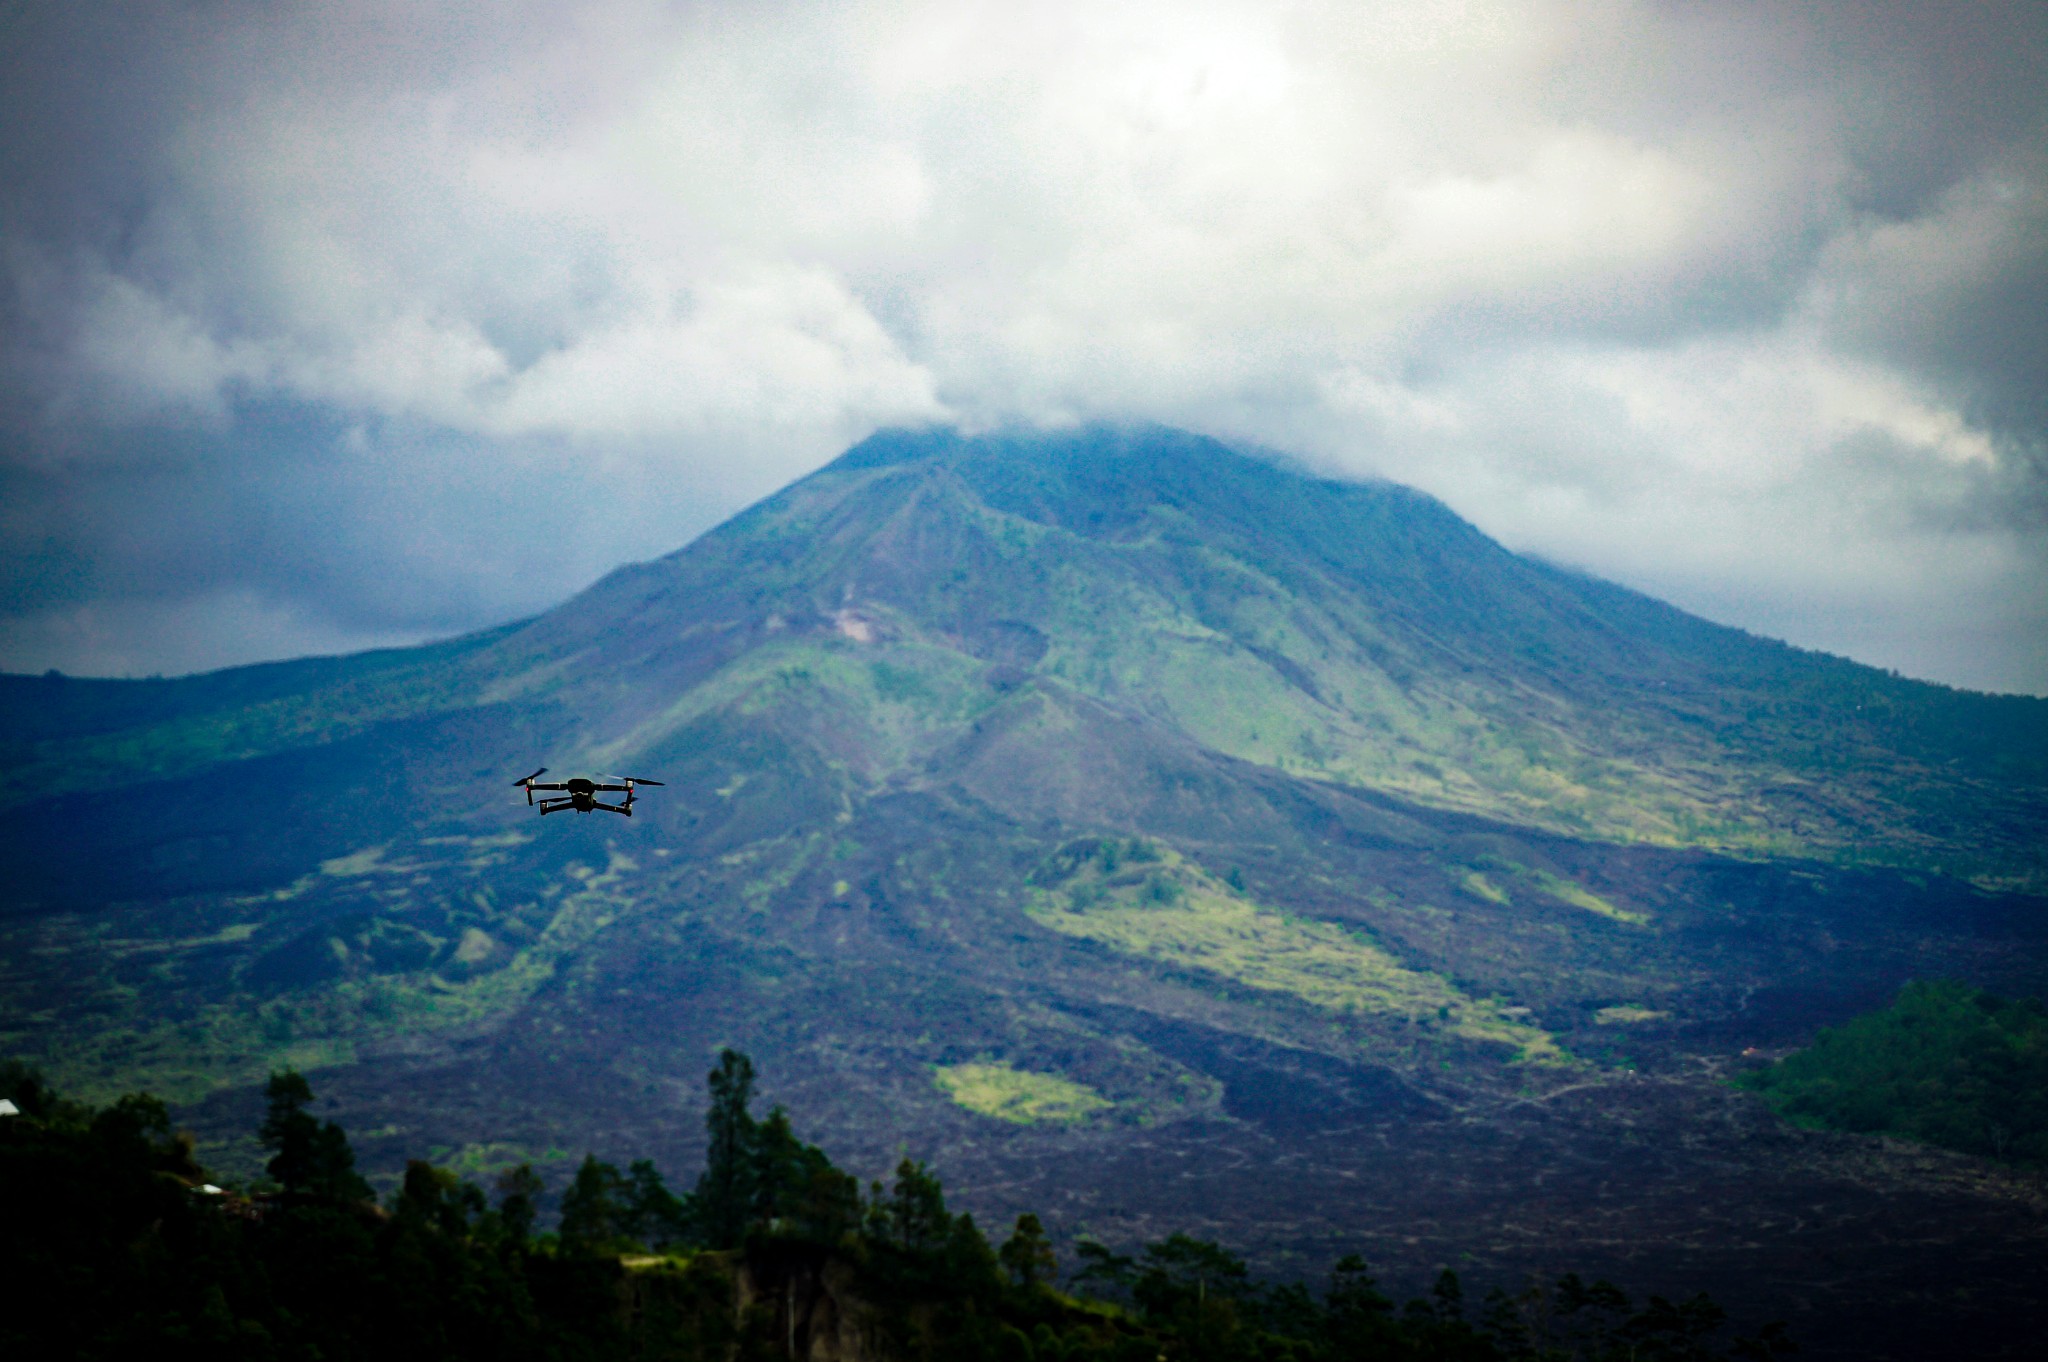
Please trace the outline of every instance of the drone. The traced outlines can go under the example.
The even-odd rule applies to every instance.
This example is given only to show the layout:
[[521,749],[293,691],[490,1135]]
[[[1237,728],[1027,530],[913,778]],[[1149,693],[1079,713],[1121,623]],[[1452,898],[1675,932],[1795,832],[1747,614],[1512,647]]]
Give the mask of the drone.
[[[602,810],[631,817],[635,786],[662,786],[664,782],[636,777],[605,777],[595,780],[580,777],[557,783],[537,783],[538,777],[546,773],[547,768],[540,769],[513,784],[526,790],[529,805],[537,804],[543,816],[552,812],[573,809],[580,813]],[[603,802],[596,797],[600,792],[624,791],[625,799],[617,804]],[[534,798],[534,791],[565,791],[560,797]],[[615,780],[622,783],[603,783]]]

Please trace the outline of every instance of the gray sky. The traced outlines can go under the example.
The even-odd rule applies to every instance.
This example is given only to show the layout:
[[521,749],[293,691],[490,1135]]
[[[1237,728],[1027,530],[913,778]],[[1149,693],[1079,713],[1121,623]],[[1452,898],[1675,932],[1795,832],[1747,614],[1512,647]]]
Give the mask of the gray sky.
[[1153,419],[1274,446],[1333,473],[1379,474],[1428,489],[1507,544],[1632,584],[1716,619],[1953,684],[2048,693],[2048,5],[1695,3],[659,4],[0,1],[0,668],[138,675],[432,637],[547,607],[615,563],[661,554],[884,423]]

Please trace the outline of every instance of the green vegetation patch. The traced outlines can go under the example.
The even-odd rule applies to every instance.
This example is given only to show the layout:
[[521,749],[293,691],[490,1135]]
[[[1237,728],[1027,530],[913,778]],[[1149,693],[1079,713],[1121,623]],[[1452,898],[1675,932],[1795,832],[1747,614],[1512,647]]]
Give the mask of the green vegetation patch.
[[1503,906],[1511,906],[1511,900],[1506,891],[1489,879],[1484,873],[1475,870],[1462,875],[1459,881],[1461,887],[1467,892],[1483,900]]
[[521,1164],[543,1167],[559,1166],[573,1162],[572,1153],[558,1147],[541,1149],[513,1142],[469,1143],[454,1149],[435,1148],[429,1152],[434,1163],[464,1177],[484,1181]]
[[[601,769],[670,739],[688,727],[719,714],[742,715],[756,727],[767,714],[779,714],[796,727],[823,726],[861,753],[860,763],[881,770],[895,768],[985,712],[999,697],[981,683],[985,666],[976,659],[945,648],[908,641],[858,643],[789,637],[755,648],[682,693],[668,708],[586,754]],[[718,792],[723,799],[735,796],[747,781],[738,774]]]
[[1899,1136],[1965,1152],[2037,1165],[2048,1164],[2048,1014],[2038,1000],[2008,1001],[1956,981],[1908,984],[1889,1007],[1819,1033],[1811,1047],[1737,1079],[1739,1085],[1761,1094],[1781,1115],[1801,1125]]
[[1002,1063],[969,1063],[938,1067],[933,1075],[936,1083],[956,1104],[982,1115],[1017,1124],[1072,1124],[1110,1107],[1111,1103],[1090,1087],[1052,1074],[1019,1070]]
[[480,928],[472,926],[465,929],[453,957],[464,964],[478,964],[488,960],[498,951],[498,944],[492,936]]
[[1170,849],[1145,843],[1091,840],[1069,844],[1036,874],[1030,916],[1052,930],[1167,964],[1211,973],[1263,991],[1285,994],[1330,1012],[1401,1017],[1415,1022],[1432,1017],[1452,1035],[1471,1041],[1512,1046],[1526,1062],[1563,1062],[1567,1057],[1548,1032],[1508,1016],[1498,1002],[1471,998],[1438,974],[1408,968],[1379,946],[1343,926],[1294,916],[1257,905]]
[[368,848],[340,857],[321,862],[321,873],[332,877],[343,878],[371,874],[389,868],[380,864],[388,847],[380,845]]
[[[137,1005],[113,1025],[78,1029],[55,1038],[39,1037],[41,1057],[52,1072],[64,1074],[73,1089],[98,1101],[140,1088],[177,1104],[197,1102],[215,1090],[259,1081],[281,1066],[313,1072],[356,1063],[358,1051],[346,998],[336,993],[302,1003],[278,1002],[260,1006],[210,1003],[176,1019],[151,1018]],[[27,1033],[0,1035],[0,1046],[26,1051]]]
[[[197,1102],[216,1090],[254,1083],[281,1066],[311,1072],[357,1063],[363,1047],[390,1039],[489,1025],[514,1010],[555,975],[558,964],[632,909],[631,860],[614,852],[603,870],[576,864],[523,910],[542,919],[518,944],[509,939],[511,914],[488,919],[495,930],[464,920],[444,942],[452,948],[437,965],[432,959],[436,939],[393,917],[360,914],[361,928],[347,935],[301,938],[325,974],[279,989],[246,987],[216,1001],[192,1002],[166,997],[120,973],[126,962],[161,957],[163,970],[175,970],[190,952],[252,942],[261,926],[230,922],[212,934],[156,940],[112,936],[103,929],[59,936],[54,927],[0,933],[0,957],[34,940],[90,958],[96,972],[76,979],[83,1002],[68,1014],[28,1011],[0,991],[0,1046],[31,1057],[90,1100],[108,1100],[124,1091],[143,1087],[174,1103]],[[319,884],[348,886],[393,867],[380,847],[348,857]],[[420,947],[414,955],[378,953],[410,943]]]
[[1540,869],[1530,869],[1523,872],[1543,893],[1559,901],[1606,918],[1631,925],[1646,925],[1650,919],[1646,914],[1623,908],[1571,881]]

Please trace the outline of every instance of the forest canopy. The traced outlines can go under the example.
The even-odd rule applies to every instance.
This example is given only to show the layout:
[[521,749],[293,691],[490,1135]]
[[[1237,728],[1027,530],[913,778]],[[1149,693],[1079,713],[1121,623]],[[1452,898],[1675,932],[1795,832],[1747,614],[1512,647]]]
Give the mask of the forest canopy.
[[1954,981],[1909,983],[1888,1007],[1819,1033],[1811,1047],[1741,1077],[1738,1083],[1762,1095],[1781,1115],[1800,1124],[1857,1132],[1890,1134],[1964,1152],[2035,1165],[2048,1164],[2048,1014],[2038,1000],[2010,1001]]

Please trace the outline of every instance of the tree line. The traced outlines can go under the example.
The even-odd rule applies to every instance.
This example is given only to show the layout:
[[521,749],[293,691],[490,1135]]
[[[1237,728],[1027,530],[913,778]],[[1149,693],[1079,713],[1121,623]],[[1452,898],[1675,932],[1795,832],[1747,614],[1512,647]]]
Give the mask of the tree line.
[[0,1240],[0,1274],[26,1308],[0,1314],[0,1355],[117,1359],[167,1345],[202,1349],[229,1362],[405,1362],[409,1359],[675,1359],[679,1362],[756,1362],[808,1356],[823,1300],[858,1324],[860,1356],[882,1362],[1640,1362],[1769,1357],[1790,1348],[1779,1326],[1723,1345],[1724,1313],[1707,1297],[1635,1305],[1615,1286],[1568,1275],[1468,1303],[1457,1275],[1446,1270],[1428,1296],[1396,1307],[1356,1256],[1341,1259],[1322,1282],[1261,1282],[1225,1247],[1180,1233],[1126,1252],[1083,1238],[1066,1273],[1039,1217],[1023,1213],[995,1244],[969,1215],[949,1210],[939,1177],[912,1158],[866,1187],[796,1135],[785,1110],[753,1115],[754,1068],[745,1055],[726,1050],[709,1076],[705,1166],[691,1189],[674,1193],[650,1160],[619,1167],[588,1155],[562,1193],[558,1226],[540,1230],[544,1180],[524,1163],[483,1186],[416,1159],[380,1205],[358,1170],[343,1128],[314,1116],[309,1082],[290,1070],[271,1077],[261,1130],[269,1180],[244,1194],[217,1190],[158,1099],[133,1094],[102,1110],[65,1100],[25,1066],[0,1064],[0,1090],[19,1114],[0,1117],[0,1186],[10,1225]]

